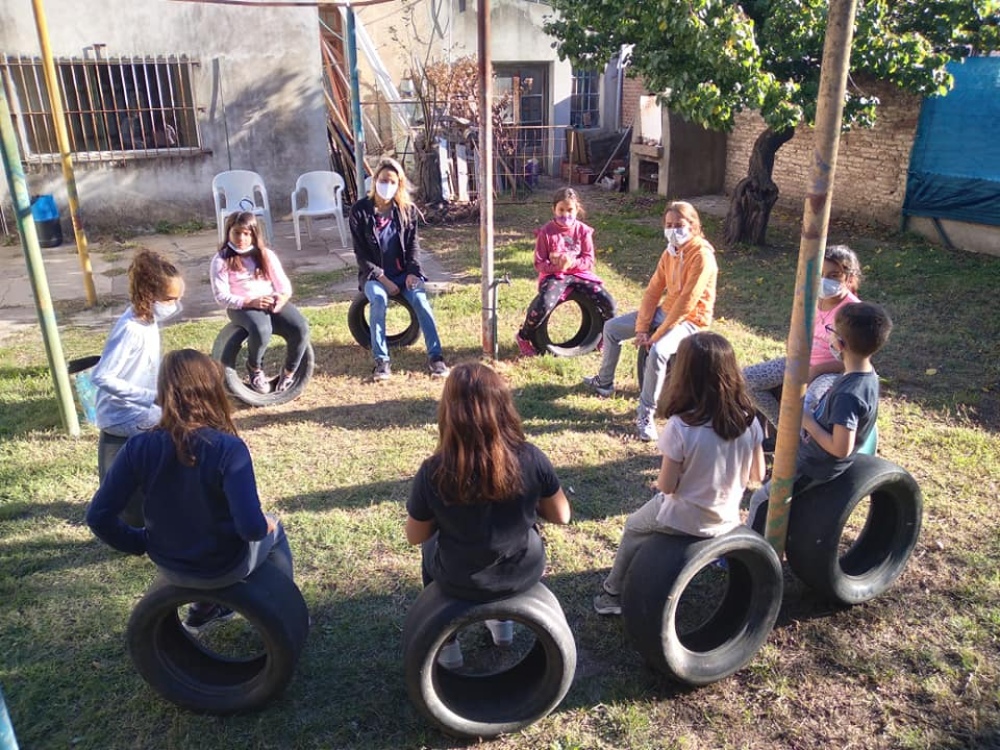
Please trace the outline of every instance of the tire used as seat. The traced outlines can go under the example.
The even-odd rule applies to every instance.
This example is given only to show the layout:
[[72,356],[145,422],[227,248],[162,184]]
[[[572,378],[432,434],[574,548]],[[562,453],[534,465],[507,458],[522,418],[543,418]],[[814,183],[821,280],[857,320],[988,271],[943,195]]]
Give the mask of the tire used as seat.
[[[217,336],[212,347],[212,358],[222,363],[224,367],[224,381],[229,392],[240,401],[250,406],[266,406],[283,404],[299,398],[313,374],[315,363],[315,355],[311,342],[307,347],[302,359],[296,371],[294,383],[284,391],[278,392],[273,391],[279,377],[272,378],[270,393],[258,393],[243,380],[243,373],[237,365],[239,354],[248,336],[247,331],[233,323],[228,323]],[[280,337],[279,333],[273,335]]]
[[[783,586],[781,565],[772,547],[756,533],[743,526],[721,536],[704,539],[696,537],[656,534],[641,545],[627,571],[621,595],[623,624],[626,632],[645,661],[653,668],[689,685],[707,685],[729,676],[749,663],[766,640],[777,618],[781,603]],[[678,632],[678,606],[688,586],[701,570],[723,557],[728,578],[722,598],[709,616],[694,629],[683,633]]]
[[550,353],[554,356],[568,357],[584,355],[593,351],[601,341],[605,320],[593,299],[576,289],[572,289],[566,297],[558,303],[553,312],[569,302],[579,306],[580,322],[577,331],[569,338],[563,341],[553,341],[549,332],[550,313],[534,332],[532,343],[537,351]]
[[[280,568],[267,561],[242,582],[217,590],[204,590],[175,586],[159,576],[133,610],[127,628],[128,651],[139,673],[153,689],[170,702],[189,710],[220,715],[259,709],[286,688],[308,635],[309,617],[305,602],[297,586]],[[216,654],[205,647],[184,629],[178,615],[178,607],[194,601],[213,602],[232,609],[241,615],[255,628],[263,645],[263,653],[242,660]]]
[[[409,611],[404,626],[404,665],[407,690],[414,705],[434,725],[448,734],[465,738],[490,737],[519,730],[543,718],[559,704],[571,685],[576,666],[576,648],[572,633],[556,597],[540,582],[524,593],[503,600],[485,603],[456,599],[445,594],[435,582],[423,591]],[[436,660],[440,648],[451,636],[467,626],[488,619],[511,620],[530,629],[536,639],[531,650],[513,666],[503,671],[486,675],[466,675],[440,667]]]
[[[858,454],[849,468],[835,479],[808,489],[793,498],[789,519],[785,553],[791,570],[807,585],[845,605],[852,605],[867,601],[883,593],[901,574],[918,540],[922,522],[922,493],[914,478],[901,467],[875,456]],[[848,521],[858,504],[870,496],[867,516],[863,526],[851,545],[843,550],[842,540]]]
[[[358,344],[365,348],[371,349],[370,326],[368,318],[368,309],[369,301],[363,292],[359,292],[352,301],[348,311],[348,326],[352,336]],[[420,328],[416,313],[406,298],[399,294],[389,298],[389,306],[398,305],[408,312],[408,325],[400,331],[386,331],[386,343],[389,348],[405,347],[414,343],[420,335]]]

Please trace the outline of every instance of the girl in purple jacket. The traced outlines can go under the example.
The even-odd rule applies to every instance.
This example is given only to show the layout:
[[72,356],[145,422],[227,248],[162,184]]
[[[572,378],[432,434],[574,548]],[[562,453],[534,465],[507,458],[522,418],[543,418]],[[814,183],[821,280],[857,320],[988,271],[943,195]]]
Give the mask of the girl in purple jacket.
[[578,290],[591,298],[605,321],[615,316],[616,304],[613,298],[604,288],[602,279],[594,273],[595,255],[592,228],[578,219],[586,215],[578,194],[573,188],[565,187],[556,191],[552,202],[553,219],[536,232],[536,243],[534,265],[539,274],[537,295],[528,308],[525,320],[516,337],[521,356],[533,356],[538,353],[534,343],[535,333],[556,307],[572,290]]

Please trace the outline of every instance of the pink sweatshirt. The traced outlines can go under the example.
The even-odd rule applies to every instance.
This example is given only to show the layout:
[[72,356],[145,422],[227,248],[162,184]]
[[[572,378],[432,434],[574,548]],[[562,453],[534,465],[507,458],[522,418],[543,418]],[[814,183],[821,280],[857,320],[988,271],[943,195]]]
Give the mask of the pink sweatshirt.
[[246,301],[269,295],[291,296],[292,290],[291,284],[276,255],[270,249],[264,249],[270,269],[270,277],[256,276],[257,264],[251,257],[242,256],[243,271],[231,271],[223,257],[218,253],[212,258],[210,270],[212,290],[216,301],[220,306],[230,309],[242,309]]
[[[601,284],[603,280],[593,272],[596,259],[593,238],[593,228],[578,220],[570,228],[564,228],[552,219],[536,232],[536,245],[534,259],[534,264],[539,276],[539,283],[545,278],[551,276],[561,277],[570,275]],[[562,271],[551,262],[551,256],[561,254],[573,258],[574,262],[566,271]]]

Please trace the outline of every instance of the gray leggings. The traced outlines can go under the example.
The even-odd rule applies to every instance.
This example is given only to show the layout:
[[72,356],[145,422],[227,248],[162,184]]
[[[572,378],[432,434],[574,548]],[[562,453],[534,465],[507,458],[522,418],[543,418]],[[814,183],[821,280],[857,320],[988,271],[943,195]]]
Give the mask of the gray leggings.
[[[772,425],[777,425],[779,417],[779,401],[771,390],[782,387],[786,364],[786,358],[778,358],[749,366],[743,369],[743,374],[756,406]],[[833,373],[827,373],[819,376],[809,383],[804,402],[804,409],[812,411],[840,375]]]
[[203,590],[221,589],[244,580],[268,559],[275,563],[289,578],[293,578],[292,558],[286,535],[280,522],[276,521],[274,530],[262,539],[250,542],[247,556],[238,567],[224,575],[213,578],[203,578],[174,571],[158,566],[159,572],[171,583],[178,586]]

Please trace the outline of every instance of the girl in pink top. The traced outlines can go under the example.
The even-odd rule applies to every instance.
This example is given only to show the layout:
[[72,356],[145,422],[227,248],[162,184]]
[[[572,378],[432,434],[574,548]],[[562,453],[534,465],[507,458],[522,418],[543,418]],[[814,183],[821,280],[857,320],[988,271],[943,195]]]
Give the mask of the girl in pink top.
[[307,321],[289,300],[292,293],[291,284],[276,255],[263,244],[263,237],[258,228],[256,216],[248,211],[229,215],[226,224],[226,240],[212,260],[210,273],[213,292],[216,302],[226,309],[229,319],[248,332],[248,372],[251,387],[261,393],[268,393],[272,387],[263,369],[263,357],[273,332],[283,337],[287,343],[284,368],[275,383],[275,392],[283,391],[293,384],[296,371],[309,344],[309,329]]
[[536,232],[534,264],[538,274],[538,294],[529,306],[525,320],[516,337],[521,356],[533,356],[539,352],[534,342],[536,331],[559,303],[573,290],[579,290],[592,300],[605,321],[615,316],[616,302],[604,288],[602,279],[594,273],[595,257],[592,228],[579,220],[585,213],[578,194],[574,189],[566,187],[556,191],[552,202],[553,219]]
[[[861,278],[861,268],[856,254],[847,245],[833,245],[826,248],[823,266],[823,275],[813,330],[813,340],[810,359],[809,382],[803,407],[811,411],[843,371],[843,364],[830,352],[826,325],[832,325],[838,309],[846,304],[860,301],[856,294]],[[774,425],[778,423],[779,403],[773,391],[783,384],[786,359],[778,358],[744,368],[743,373],[759,411]]]

